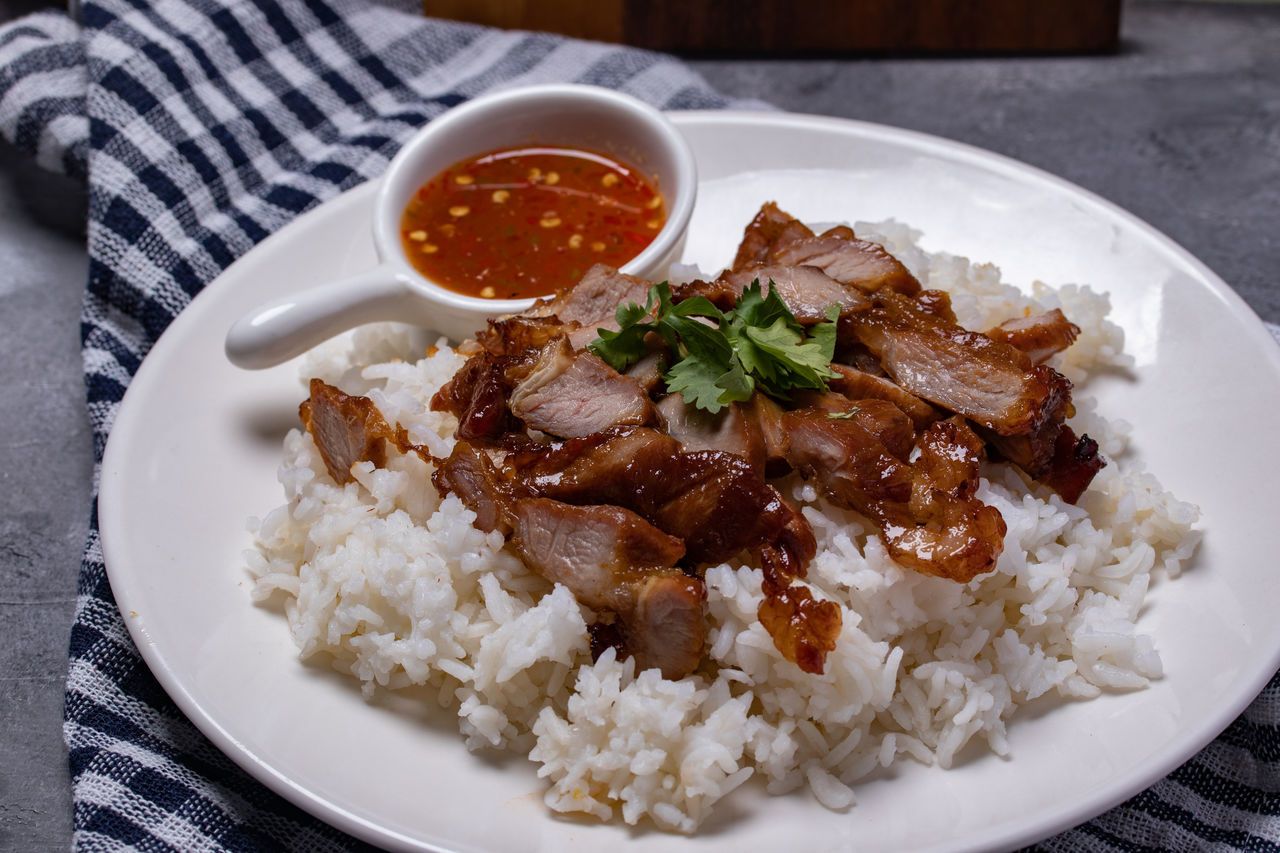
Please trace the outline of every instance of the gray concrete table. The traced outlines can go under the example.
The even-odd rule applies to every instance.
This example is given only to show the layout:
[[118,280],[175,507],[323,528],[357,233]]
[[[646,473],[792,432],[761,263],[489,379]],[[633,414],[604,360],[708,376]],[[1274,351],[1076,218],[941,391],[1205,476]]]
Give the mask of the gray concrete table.
[[[937,134],[1009,155],[1071,180],[1128,209],[1177,240],[1224,278],[1264,320],[1280,321],[1280,5],[1133,1],[1125,8],[1122,49],[1115,55],[1094,57],[916,58],[691,61],[715,86],[729,94],[762,98],[788,110],[861,119]],[[78,564],[90,508],[92,447],[83,403],[78,322],[86,265],[83,237],[84,197],[79,187],[40,172],[9,149],[0,145],[0,637],[0,847],[9,851],[66,849],[72,832],[69,780],[61,729],[61,704]],[[0,1],[0,18],[40,5],[40,0]]]

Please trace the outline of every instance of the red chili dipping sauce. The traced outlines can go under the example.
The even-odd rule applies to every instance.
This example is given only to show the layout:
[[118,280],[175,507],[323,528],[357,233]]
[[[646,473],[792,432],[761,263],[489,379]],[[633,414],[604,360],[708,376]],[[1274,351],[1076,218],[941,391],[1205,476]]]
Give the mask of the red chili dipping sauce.
[[639,169],[597,152],[562,147],[528,147],[490,152],[455,164],[423,185],[408,203],[400,225],[403,244],[409,259],[421,273],[448,289],[471,296],[506,299],[543,296],[576,283],[596,262],[622,267],[648,245],[666,223],[664,198]]

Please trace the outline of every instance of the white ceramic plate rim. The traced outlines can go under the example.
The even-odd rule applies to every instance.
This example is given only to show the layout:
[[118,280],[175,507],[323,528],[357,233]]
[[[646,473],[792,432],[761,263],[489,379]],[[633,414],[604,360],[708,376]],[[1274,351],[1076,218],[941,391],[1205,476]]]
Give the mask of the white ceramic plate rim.
[[[117,416],[104,456],[100,496],[100,521],[104,555],[112,586],[131,634],[151,670],[184,713],[225,753],[264,783],[298,805],[347,832],[384,846],[445,850],[425,838],[381,825],[377,820],[298,783],[259,756],[256,746],[237,726],[240,721],[211,706],[211,697],[202,694],[190,673],[172,659],[163,626],[145,616],[152,602],[148,573],[157,570],[158,555],[140,552],[129,531],[143,520],[134,516],[129,495],[137,486],[137,437],[164,408],[171,393],[170,378],[157,365],[179,356],[208,320],[212,303],[222,299],[245,265],[281,252],[328,217],[346,216],[371,204],[372,185],[362,186],[302,217],[260,245],[202,292],[161,337],[135,376]],[[673,115],[678,125],[694,142],[696,151],[709,140],[736,141],[750,148],[753,135],[776,134],[781,141],[823,137],[883,146],[977,170],[1034,192],[1067,199],[1086,217],[1105,223],[1123,240],[1136,241],[1164,258],[1170,269],[1189,278],[1239,332],[1232,345],[1256,354],[1255,369],[1272,380],[1280,376],[1280,355],[1262,325],[1237,295],[1204,265],[1159,232],[1119,208],[1067,182],[1013,160],[944,139],[866,123],[787,114],[708,112]],[[1217,709],[1183,721],[1167,748],[1127,767],[1106,784],[1052,808],[1007,821],[987,831],[936,841],[937,849],[1003,848],[1030,842],[1091,817],[1163,777],[1222,731],[1263,687],[1280,664],[1280,634],[1272,629],[1250,648],[1248,660],[1238,667],[1228,689],[1219,691]],[[779,167],[803,169],[806,163],[782,161]],[[703,174],[714,185],[716,173],[700,164]],[[245,506],[245,515],[267,508]],[[1275,465],[1274,454],[1262,464]],[[225,328],[212,331],[220,340]]]

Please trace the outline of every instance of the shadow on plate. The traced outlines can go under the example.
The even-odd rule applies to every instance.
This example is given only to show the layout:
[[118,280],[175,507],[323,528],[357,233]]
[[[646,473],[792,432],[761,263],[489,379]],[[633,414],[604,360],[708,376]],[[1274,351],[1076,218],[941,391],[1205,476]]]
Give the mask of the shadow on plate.
[[305,394],[300,391],[297,402],[283,401],[266,405],[256,401],[251,404],[242,406],[232,417],[232,421],[237,424],[243,435],[255,446],[279,455],[285,436],[291,429],[300,428],[301,424],[298,412],[298,406],[305,398]]

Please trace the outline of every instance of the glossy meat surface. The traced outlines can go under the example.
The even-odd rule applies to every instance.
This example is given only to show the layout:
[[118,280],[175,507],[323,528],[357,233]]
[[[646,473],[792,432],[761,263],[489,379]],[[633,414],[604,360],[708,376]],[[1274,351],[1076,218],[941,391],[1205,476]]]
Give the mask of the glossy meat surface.
[[576,504],[613,504],[633,510],[663,530],[684,540],[688,565],[699,566],[723,562],[743,552],[769,545],[792,549],[782,531],[803,517],[742,458],[722,451],[685,451],[677,440],[658,430],[640,427],[620,427],[561,444],[529,448],[509,455],[506,463],[513,479],[537,493]]
[[814,232],[801,222],[778,208],[775,202],[766,202],[746,227],[732,265],[733,270],[752,264],[764,263],[770,260],[772,253],[777,247],[787,245],[795,241],[814,236]]
[[758,281],[763,291],[775,290],[801,324],[810,325],[826,320],[828,309],[836,305],[839,317],[865,309],[871,304],[861,292],[838,282],[814,266],[773,263],[751,263],[724,272],[713,282],[696,281],[673,288],[673,300],[678,301],[696,295],[703,295],[722,310],[729,310],[747,287]]
[[589,607],[623,612],[634,607],[637,581],[651,572],[669,570],[684,556],[684,545],[679,539],[664,533],[636,514],[620,507],[607,505],[576,506],[545,498],[525,498],[514,502],[514,539],[525,562],[548,580],[567,586],[579,601]]
[[1022,318],[1011,319],[984,333],[990,338],[1010,345],[1026,353],[1033,362],[1040,363],[1055,354],[1067,349],[1076,339],[1080,333],[1079,327],[1069,321],[1060,309],[1056,309]]
[[833,228],[819,235],[770,202],[765,204],[746,228],[732,267],[737,270],[753,264],[779,264],[785,266],[806,266],[816,268],[838,283],[851,286],[868,294],[888,288],[911,296],[920,291],[920,284],[902,263],[877,243],[858,239],[852,230],[846,227]]
[[617,329],[615,315],[618,307],[632,302],[644,306],[651,282],[622,273],[613,267],[597,264],[574,286],[559,291],[555,296],[538,301],[525,315],[531,317],[555,316],[560,323],[580,325],[593,331],[597,328]]
[[668,394],[657,403],[657,409],[665,424],[665,431],[679,442],[684,450],[715,450],[730,453],[745,459],[754,470],[762,471],[765,463],[766,451],[764,439],[760,425],[743,404],[729,403],[718,413],[712,414],[688,404],[680,394]]
[[459,420],[456,437],[466,440],[497,437],[515,428],[516,424],[507,404],[508,386],[507,371],[513,356],[496,355],[486,350],[472,356],[454,376],[435,394],[430,402],[431,410],[451,412]]
[[885,377],[863,371],[849,365],[833,364],[832,368],[838,376],[829,383],[830,389],[852,400],[858,400],[872,398],[885,400],[910,417],[916,428],[923,428],[941,416],[940,411],[925,401]]
[[584,606],[612,615],[620,653],[634,655],[640,669],[659,668],[665,677],[675,679],[691,673],[701,660],[706,633],[705,613],[706,583],[675,568],[686,552],[682,540],[664,532],[634,512],[616,505],[576,505],[540,496],[524,485],[513,481],[493,463],[487,453],[460,441],[432,477],[441,494],[453,494],[476,513],[476,526],[485,531],[502,531],[528,567],[552,582],[565,585]]
[[620,374],[591,352],[573,351],[566,337],[559,337],[544,345],[525,376],[512,387],[508,400],[511,413],[528,427],[561,438],[581,437],[617,425],[642,425],[657,419],[656,409],[638,380]]
[[854,316],[850,324],[858,341],[877,357],[889,377],[910,393],[940,407],[972,419],[1000,435],[1026,435],[1047,422],[1061,421],[1069,404],[1071,383],[1051,368],[1035,364],[1020,350],[947,322],[919,308],[909,298],[894,294],[877,294],[872,309]]
[[830,278],[868,293],[890,289],[910,296],[920,291],[920,284],[904,265],[877,243],[838,235],[824,234],[783,245],[771,253],[770,260],[787,265],[807,265],[821,270]]
[[427,461],[432,461],[427,449],[411,444],[403,430],[391,426],[368,397],[347,394],[319,379],[310,380],[310,397],[299,406],[299,414],[305,429],[311,434],[329,473],[337,483],[345,484],[353,480],[350,469],[358,462],[371,462],[377,467],[385,466],[389,445],[402,453],[414,452]]
[[830,387],[852,398],[877,397],[889,400],[908,413],[919,430],[949,412],[966,416],[997,454],[1073,501],[1103,463],[1081,438],[1068,448],[1058,439],[1071,412],[1071,382],[1041,361],[1069,345],[1080,331],[1058,310],[1011,320],[984,334],[959,327],[946,292],[921,289],[914,278],[906,279],[875,243],[863,248],[851,229],[839,225],[817,236],[769,202],[747,227],[734,264],[741,267],[762,263],[802,263],[817,266],[834,279],[866,290],[871,307],[841,316],[838,351],[849,363],[832,365],[839,375]]
[[868,516],[878,524],[889,553],[896,561],[927,574],[965,582],[992,569],[1002,550],[1005,525],[998,511],[974,499],[982,442],[961,420],[941,421],[930,426],[918,439],[914,462],[889,448],[897,440],[890,432],[882,436],[878,430],[895,422],[891,419],[835,419],[824,409],[805,409],[785,414],[788,433],[787,460],[807,478],[813,480],[833,502]]

